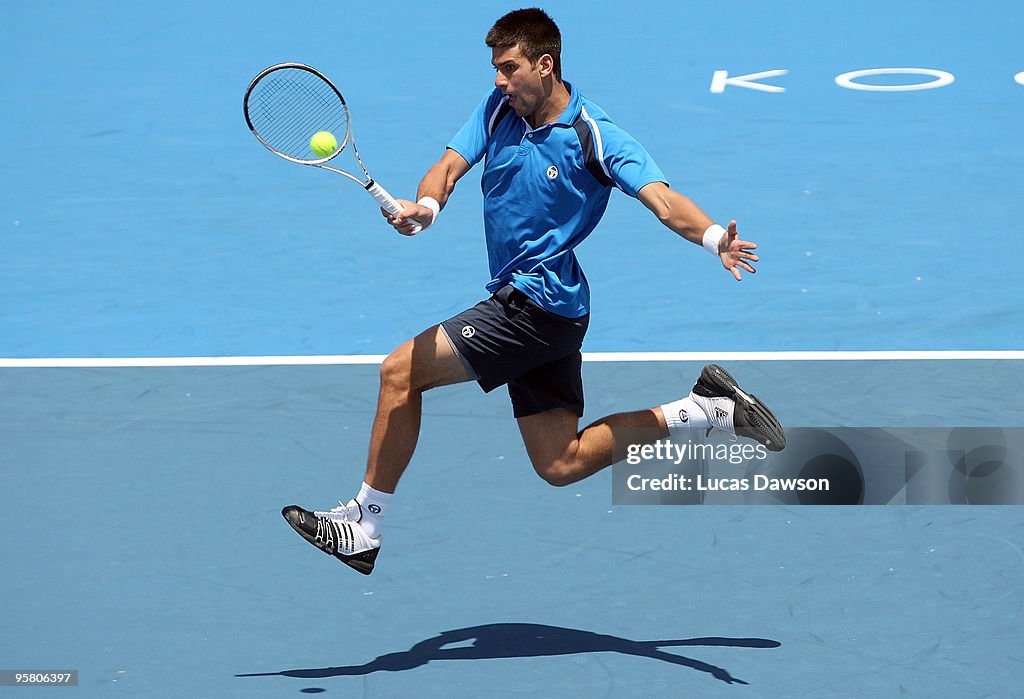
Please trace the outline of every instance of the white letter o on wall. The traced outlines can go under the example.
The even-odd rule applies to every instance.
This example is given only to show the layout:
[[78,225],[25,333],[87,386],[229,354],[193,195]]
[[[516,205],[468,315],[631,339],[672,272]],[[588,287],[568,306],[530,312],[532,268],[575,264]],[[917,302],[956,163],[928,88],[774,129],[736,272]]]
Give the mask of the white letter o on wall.
[[[941,88],[953,83],[955,79],[953,74],[940,70],[921,68],[878,68],[853,71],[842,74],[835,78],[835,83],[841,87],[854,90],[887,92],[908,91]],[[903,74],[927,76],[933,79],[926,82],[903,85],[875,85],[857,82],[861,78],[878,75],[892,75],[895,74]],[[1022,76],[1018,75],[1018,82]]]

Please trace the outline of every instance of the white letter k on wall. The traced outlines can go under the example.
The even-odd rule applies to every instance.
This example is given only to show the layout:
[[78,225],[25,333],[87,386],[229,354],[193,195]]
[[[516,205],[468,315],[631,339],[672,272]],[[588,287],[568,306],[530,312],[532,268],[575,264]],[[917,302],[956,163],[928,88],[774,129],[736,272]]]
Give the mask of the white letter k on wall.
[[762,84],[754,81],[786,75],[789,70],[782,69],[778,70],[771,70],[728,78],[728,70],[718,70],[714,72],[710,88],[711,92],[717,94],[723,93],[727,85],[775,93],[785,92],[785,88],[771,85]]

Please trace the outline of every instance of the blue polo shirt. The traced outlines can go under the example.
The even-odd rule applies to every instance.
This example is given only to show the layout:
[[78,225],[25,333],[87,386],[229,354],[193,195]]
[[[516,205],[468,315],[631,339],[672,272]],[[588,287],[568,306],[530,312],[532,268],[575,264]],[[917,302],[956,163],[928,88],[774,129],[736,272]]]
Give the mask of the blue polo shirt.
[[486,159],[481,183],[484,196],[484,224],[491,279],[486,288],[492,292],[510,283],[548,311],[572,319],[589,313],[590,294],[587,282],[573,250],[592,232],[605,212],[613,186],[634,197],[647,183],[667,181],[647,151],[627,133],[613,123],[604,111],[566,83],[571,96],[569,104],[556,122],[534,129],[507,106],[507,100],[498,88],[486,96],[448,146],[473,166],[482,158]]

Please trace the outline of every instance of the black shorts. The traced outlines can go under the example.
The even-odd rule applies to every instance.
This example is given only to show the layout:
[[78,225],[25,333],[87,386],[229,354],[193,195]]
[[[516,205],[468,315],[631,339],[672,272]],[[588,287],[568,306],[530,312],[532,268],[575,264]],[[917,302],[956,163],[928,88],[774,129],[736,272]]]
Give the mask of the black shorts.
[[580,350],[589,322],[589,315],[578,318],[566,318],[546,311],[513,286],[505,286],[488,299],[442,323],[441,326],[453,348],[486,393],[507,383],[515,417],[520,418],[563,406],[582,417],[584,405]]

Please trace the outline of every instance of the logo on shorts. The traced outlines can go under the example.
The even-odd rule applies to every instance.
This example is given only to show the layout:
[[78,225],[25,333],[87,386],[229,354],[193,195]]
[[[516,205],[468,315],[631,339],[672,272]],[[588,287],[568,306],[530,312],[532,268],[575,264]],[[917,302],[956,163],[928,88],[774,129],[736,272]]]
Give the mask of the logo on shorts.
[[558,177],[559,172],[556,166],[552,165],[547,169],[546,174],[549,179],[553,180]]
[[373,514],[380,514],[381,510],[380,506],[374,503],[369,505],[368,505],[367,509]]
[[680,409],[678,417],[682,423],[687,423],[688,421],[688,417],[687,413],[685,409]]
[[462,328],[461,334],[468,339],[473,337],[476,332],[475,328],[470,325],[467,325]]

